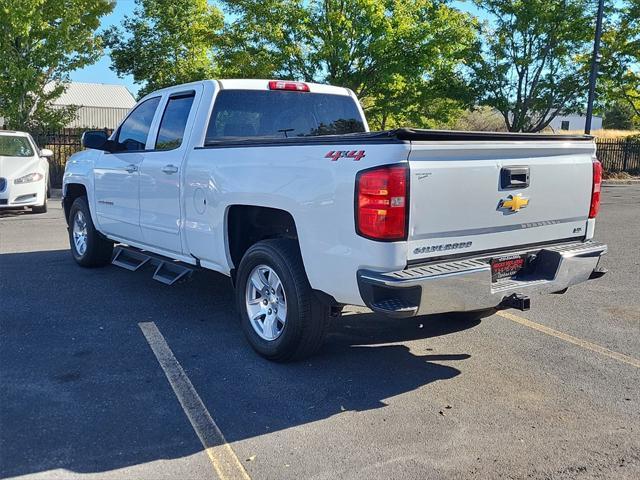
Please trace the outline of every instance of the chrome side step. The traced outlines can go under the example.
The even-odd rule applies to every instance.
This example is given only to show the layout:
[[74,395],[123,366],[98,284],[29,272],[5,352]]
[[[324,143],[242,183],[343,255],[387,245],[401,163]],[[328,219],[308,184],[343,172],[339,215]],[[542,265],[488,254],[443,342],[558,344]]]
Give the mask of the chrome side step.
[[184,266],[184,265],[169,261],[161,261],[157,267],[152,278],[167,285],[172,285],[181,279],[190,276],[194,270]]
[[180,280],[189,278],[194,271],[194,267],[157,254],[122,245],[117,245],[114,249],[114,254],[112,260],[112,264],[130,271],[136,271],[146,264],[155,265],[156,267],[152,278],[157,281],[169,286],[174,284]]
[[117,246],[114,250],[114,254],[112,260],[112,264],[131,271],[135,271],[150,261],[150,257],[137,250],[132,249],[121,246]]

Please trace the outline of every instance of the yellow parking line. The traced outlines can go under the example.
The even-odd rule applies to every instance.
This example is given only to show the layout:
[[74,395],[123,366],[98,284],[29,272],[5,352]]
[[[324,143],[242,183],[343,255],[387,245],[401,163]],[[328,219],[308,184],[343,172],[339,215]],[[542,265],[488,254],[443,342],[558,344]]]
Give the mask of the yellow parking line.
[[635,367],[640,369],[640,360],[624,354],[616,352],[601,346],[581,339],[556,330],[532,321],[505,311],[499,311],[497,315],[546,334],[560,339],[567,342],[598,353]]
[[154,322],[143,322],[138,324],[167,378],[178,400],[203,446],[220,480],[251,480],[248,474],[231,447],[226,441],[221,431],[211,416],[194,387]]

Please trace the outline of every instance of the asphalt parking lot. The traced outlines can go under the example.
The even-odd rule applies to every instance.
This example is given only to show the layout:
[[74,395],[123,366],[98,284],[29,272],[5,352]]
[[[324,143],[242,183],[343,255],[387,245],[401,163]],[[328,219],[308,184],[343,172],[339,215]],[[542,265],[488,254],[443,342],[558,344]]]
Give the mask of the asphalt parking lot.
[[[440,316],[401,320],[386,319],[353,307],[334,326],[322,353],[305,362],[281,365],[262,360],[249,348],[236,321],[229,281],[221,275],[199,272],[189,281],[170,288],[153,281],[149,270],[132,273],[112,266],[95,270],[81,269],[70,258],[62,209],[54,200],[47,215],[13,212],[0,214],[0,478],[57,479],[88,478],[129,479],[197,479],[234,478],[220,469],[220,458],[237,458],[236,477],[257,479],[403,479],[640,479],[640,184],[605,186],[596,238],[609,244],[608,275],[559,295],[533,298],[531,311],[492,316],[471,324]],[[171,385],[143,329],[153,324],[181,371],[181,380],[202,403],[186,400]],[[185,410],[203,408],[228,442],[205,448]]]

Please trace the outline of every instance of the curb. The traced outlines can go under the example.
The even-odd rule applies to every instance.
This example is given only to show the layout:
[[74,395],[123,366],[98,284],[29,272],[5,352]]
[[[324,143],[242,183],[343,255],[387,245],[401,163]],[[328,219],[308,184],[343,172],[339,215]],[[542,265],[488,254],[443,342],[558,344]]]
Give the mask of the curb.
[[629,185],[640,184],[640,179],[607,179],[602,182],[603,186],[612,185]]

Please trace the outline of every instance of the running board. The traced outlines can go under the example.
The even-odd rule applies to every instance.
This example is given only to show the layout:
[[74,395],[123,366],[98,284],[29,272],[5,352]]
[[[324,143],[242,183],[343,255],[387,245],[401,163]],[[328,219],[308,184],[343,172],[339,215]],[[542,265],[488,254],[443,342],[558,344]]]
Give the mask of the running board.
[[114,248],[114,255],[112,260],[112,264],[131,271],[135,271],[150,261],[151,258],[140,251],[120,246]]
[[178,263],[170,261],[161,261],[154,273],[153,279],[158,281],[167,285],[172,285],[184,277],[190,276],[193,271],[192,269]]
[[115,246],[112,264],[130,271],[135,271],[147,264],[151,264],[156,266],[152,279],[169,286],[174,284],[180,280],[190,277],[194,270],[194,268],[188,265],[160,255],[126,246],[122,245]]

